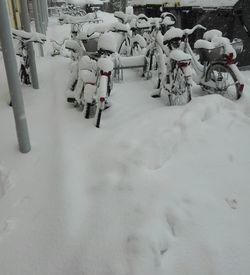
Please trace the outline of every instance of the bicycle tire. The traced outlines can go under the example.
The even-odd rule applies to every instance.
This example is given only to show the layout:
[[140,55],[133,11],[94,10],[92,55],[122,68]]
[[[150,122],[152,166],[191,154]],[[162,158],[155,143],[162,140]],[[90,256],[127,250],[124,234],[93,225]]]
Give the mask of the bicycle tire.
[[89,119],[90,115],[91,103],[87,103],[86,105],[85,118],[88,119]]
[[[224,63],[217,62],[209,65],[205,77],[206,82],[210,81],[210,85],[212,82],[215,86],[214,91],[214,93],[219,94],[233,101],[234,101],[238,100],[241,96],[240,87],[240,83],[236,75],[233,71],[228,65]],[[228,78],[229,76],[233,82],[233,83],[229,84],[225,82],[229,81]],[[220,85],[225,85],[226,83],[226,86],[222,86]],[[212,90],[208,91],[211,93]],[[231,87],[230,89],[228,88]]]
[[102,110],[100,107],[97,114],[96,125],[97,126],[95,127],[100,128],[100,124],[102,112]]
[[25,73],[24,75],[25,68],[23,64],[22,64],[19,71],[19,76],[22,83],[25,84]]
[[[124,39],[121,44],[118,50],[118,54],[128,56],[128,47],[126,39]],[[123,47],[126,47],[125,53],[122,52]]]
[[107,87],[107,96],[109,97],[111,93],[112,89],[112,83],[111,76],[108,76]]
[[173,81],[174,81],[172,85],[170,94],[169,95],[169,102],[171,106],[177,106],[184,105],[191,101],[192,96],[191,95],[191,86],[187,81],[186,77],[182,69],[181,68],[177,68],[173,71],[176,73],[172,75]]

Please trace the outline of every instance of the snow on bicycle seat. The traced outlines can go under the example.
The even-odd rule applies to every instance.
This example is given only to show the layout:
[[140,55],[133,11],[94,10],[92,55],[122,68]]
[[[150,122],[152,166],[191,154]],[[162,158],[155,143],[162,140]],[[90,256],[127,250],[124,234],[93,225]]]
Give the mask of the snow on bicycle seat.
[[178,49],[175,49],[171,51],[169,57],[174,60],[178,62],[180,62],[187,61],[187,62],[191,61],[192,57],[188,54],[184,53],[183,51]]
[[117,22],[113,24],[111,28],[111,31],[124,32],[128,32],[128,28],[127,24],[124,24],[120,22]]
[[116,40],[114,34],[111,32],[107,32],[105,33],[100,35],[100,37],[98,41],[98,50],[108,53],[115,53],[116,51]]
[[107,72],[111,72],[113,70],[114,66],[114,64],[111,58],[105,58],[101,57],[97,62],[97,67],[102,71]]
[[125,23],[127,20],[127,16],[124,12],[120,11],[116,11],[115,13],[114,11],[114,17],[115,17],[120,20],[121,20],[122,23]]
[[81,52],[86,50],[84,49],[82,45],[82,47],[74,40],[67,40],[65,43],[65,48],[76,53],[81,53]]
[[90,83],[95,84],[96,82],[96,76],[95,72],[87,70],[80,70],[79,73],[78,78],[82,80],[85,83]]
[[204,49],[211,50],[215,48],[215,47],[214,43],[211,42],[204,39],[200,39],[196,41],[194,45],[194,48],[197,49]]
[[183,30],[178,28],[173,27],[169,29],[164,35],[163,40],[163,44],[165,45],[173,40],[179,39],[179,40],[183,37],[184,33],[184,31]]
[[208,41],[212,42],[212,39],[213,41],[215,37],[222,37],[222,32],[216,29],[211,29],[213,30],[206,31],[203,35],[203,39],[207,40]]
[[27,32],[22,30],[18,30],[12,29],[12,34],[14,38],[20,39],[28,41],[28,40],[32,42],[36,42],[43,43],[46,41],[46,36],[40,33],[34,32]]

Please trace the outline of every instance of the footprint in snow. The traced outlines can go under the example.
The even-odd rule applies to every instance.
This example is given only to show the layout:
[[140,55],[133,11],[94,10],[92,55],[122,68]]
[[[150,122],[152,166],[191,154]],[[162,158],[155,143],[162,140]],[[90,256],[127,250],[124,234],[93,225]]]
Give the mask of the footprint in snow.
[[13,220],[9,219],[9,220],[4,221],[2,225],[0,227],[0,241],[4,235],[8,233],[14,229],[16,224],[15,220]]
[[238,207],[238,203],[236,199],[232,199],[226,198],[225,200],[229,206],[229,207],[233,209],[237,209]]

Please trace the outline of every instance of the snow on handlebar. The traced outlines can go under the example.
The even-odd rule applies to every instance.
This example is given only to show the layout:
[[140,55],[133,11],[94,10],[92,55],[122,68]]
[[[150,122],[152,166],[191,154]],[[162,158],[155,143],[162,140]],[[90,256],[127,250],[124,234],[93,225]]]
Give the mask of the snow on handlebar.
[[198,28],[199,29],[207,30],[207,28],[199,24],[195,26],[191,29],[184,29],[183,31],[184,35],[190,35],[195,32]]
[[40,33],[34,32],[27,32],[22,30],[18,30],[12,29],[12,32],[13,38],[23,41],[25,43],[32,42],[39,43],[43,44],[46,40],[46,36]]

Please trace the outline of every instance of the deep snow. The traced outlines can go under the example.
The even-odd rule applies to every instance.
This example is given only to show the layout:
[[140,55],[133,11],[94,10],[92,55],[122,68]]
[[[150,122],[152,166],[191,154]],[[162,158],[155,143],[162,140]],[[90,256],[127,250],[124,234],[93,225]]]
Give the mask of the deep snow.
[[[126,71],[123,83],[115,83],[112,95],[112,107],[104,112],[101,129],[96,129],[92,120],[84,119],[83,114],[67,104],[64,95],[69,77],[70,60],[63,57],[37,57],[40,85],[40,90],[35,91],[28,87],[22,87],[33,150],[28,154],[19,154],[17,144],[12,110],[8,105],[8,91],[1,54],[0,57],[0,220],[0,275],[42,275],[46,274],[75,275],[168,275],[221,275],[250,274],[250,222],[249,217],[250,199],[249,171],[250,159],[250,83],[246,86],[243,97],[235,103],[217,95],[202,96],[196,86],[193,102],[181,107],[167,107],[161,99],[152,99],[153,82],[140,79],[138,71]],[[69,26],[60,26],[51,20],[48,36],[55,39],[69,32]],[[244,72],[245,77],[249,79],[250,73]]]

